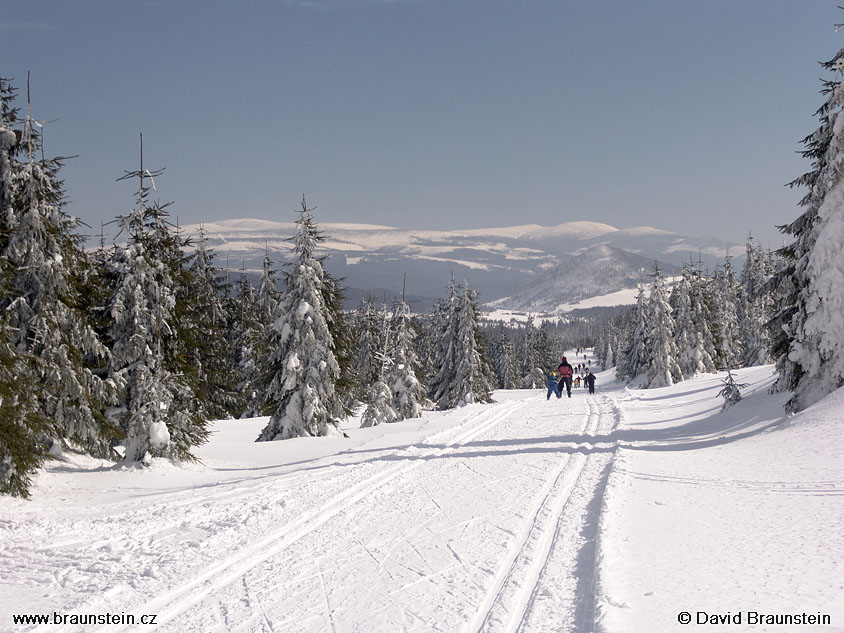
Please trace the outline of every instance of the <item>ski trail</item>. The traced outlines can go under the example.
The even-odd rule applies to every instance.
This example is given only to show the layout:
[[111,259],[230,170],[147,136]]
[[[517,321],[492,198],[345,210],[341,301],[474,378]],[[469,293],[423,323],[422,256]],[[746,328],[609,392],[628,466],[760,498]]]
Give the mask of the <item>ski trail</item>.
[[[254,567],[279,553],[337,515],[394,479],[419,467],[431,458],[442,456],[462,444],[471,441],[527,405],[527,400],[509,401],[469,417],[457,427],[432,435],[421,446],[430,445],[435,441],[444,442],[435,448],[417,450],[409,460],[384,469],[337,494],[317,508],[304,513],[297,519],[272,532],[264,538],[225,557],[218,563],[208,566],[188,580],[131,611],[138,623],[142,614],[155,613],[159,616],[155,625],[138,626],[145,631],[150,631],[169,622],[213,593],[237,580]],[[118,633],[134,628],[132,624],[95,629],[100,633]],[[38,627],[32,631],[48,631],[49,627]]]
[[[600,465],[603,472],[606,456],[573,451],[563,463],[552,471],[523,525],[516,543],[501,565],[492,585],[466,629],[467,633],[487,633],[494,631],[517,633],[525,629],[531,612],[540,595],[546,592],[546,579],[550,567],[557,567],[556,572],[570,573],[576,565],[575,553],[567,547],[560,545],[564,538],[569,545],[589,511],[581,499],[588,499],[590,492],[602,493],[599,482],[594,481],[593,470]],[[587,436],[605,428],[608,415],[590,395],[585,401],[588,408],[587,420],[580,431],[580,435]],[[571,595],[566,604],[555,603],[557,609],[564,607],[568,612],[580,611],[590,597],[585,595]],[[569,621],[573,622],[575,630],[582,630],[579,624],[585,620],[580,614],[569,613]],[[574,593],[583,594],[589,590],[592,582],[581,582]],[[540,618],[539,630],[546,626],[549,620]],[[565,558],[563,566],[556,558]],[[557,579],[552,579],[550,584],[557,585]],[[559,620],[566,614],[557,613]]]
[[[549,476],[535,503],[509,556],[502,562],[493,584],[468,627],[468,633],[495,630],[503,623],[506,633],[513,633],[517,630],[541,572],[544,567],[555,538],[555,528],[586,461],[586,455],[572,453]],[[590,410],[580,434],[585,435],[596,430],[600,417],[590,404]]]

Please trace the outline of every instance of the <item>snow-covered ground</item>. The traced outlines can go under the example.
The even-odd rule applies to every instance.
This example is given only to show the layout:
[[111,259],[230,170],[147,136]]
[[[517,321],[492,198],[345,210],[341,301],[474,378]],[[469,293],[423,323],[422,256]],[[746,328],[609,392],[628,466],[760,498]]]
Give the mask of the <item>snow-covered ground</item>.
[[[182,468],[160,462],[147,469],[118,470],[89,459],[67,458],[37,476],[31,501],[0,498],[0,631],[141,631],[404,632],[549,631],[643,633],[670,631],[844,631],[844,461],[839,454],[844,397],[839,391],[804,413],[789,419],[782,414],[782,397],[767,395],[772,370],[767,367],[738,371],[741,381],[750,383],[743,401],[722,414],[718,377],[709,376],[661,390],[629,391],[600,373],[596,396],[577,389],[571,398],[546,400],[544,391],[496,392],[496,403],[427,414],[423,419],[366,429],[347,424],[348,439],[304,439],[254,444],[265,419],[216,422],[214,438],[197,452],[204,463]],[[13,624],[14,614],[74,616],[116,614],[119,624]],[[831,624],[784,626],[747,623],[750,611],[768,614],[824,614]],[[697,614],[742,616],[742,624],[696,624]],[[156,625],[140,625],[141,616],[155,614]],[[677,623],[683,612],[691,614],[692,624]]]

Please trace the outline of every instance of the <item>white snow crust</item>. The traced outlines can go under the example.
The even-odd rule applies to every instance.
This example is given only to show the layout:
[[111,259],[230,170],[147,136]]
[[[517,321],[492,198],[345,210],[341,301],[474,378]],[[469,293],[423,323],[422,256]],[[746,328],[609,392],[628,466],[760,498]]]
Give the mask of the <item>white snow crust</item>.
[[[348,436],[254,443],[267,418],[215,422],[212,441],[197,450],[200,464],[181,466],[155,459],[149,468],[122,468],[67,452],[35,477],[32,500],[0,498],[0,632],[42,631],[303,632],[554,632],[654,633],[680,631],[844,631],[844,463],[839,454],[844,391],[839,390],[796,417],[782,415],[783,396],[770,396],[771,366],[736,371],[738,381],[750,383],[741,402],[721,413],[720,376],[708,375],[664,389],[636,392],[614,382],[609,372],[598,374],[597,395],[575,389],[571,398],[545,400],[545,390],[497,391],[495,401],[361,430],[355,417],[343,424]],[[828,613],[832,624],[815,626],[679,625],[678,613]],[[157,614],[157,625],[14,625],[12,614]]]

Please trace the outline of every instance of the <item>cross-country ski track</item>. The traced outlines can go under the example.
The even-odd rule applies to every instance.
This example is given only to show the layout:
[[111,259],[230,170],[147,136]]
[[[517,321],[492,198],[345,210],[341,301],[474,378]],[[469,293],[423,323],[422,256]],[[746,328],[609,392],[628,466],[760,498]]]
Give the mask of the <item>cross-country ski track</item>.
[[[37,474],[31,500],[3,498],[0,504],[0,632],[335,633],[529,633],[684,633],[681,616],[764,613],[810,622],[787,630],[841,633],[844,607],[840,552],[844,551],[844,472],[838,448],[844,388],[796,417],[782,413],[787,394],[771,395],[772,367],[739,369],[736,379],[748,383],[742,402],[722,411],[723,374],[705,375],[664,389],[641,390],[614,383],[609,371],[599,374],[599,393],[545,400],[545,390],[495,391],[496,402],[425,413],[422,418],[362,429],[353,417],[344,424],[349,438],[312,438],[254,443],[267,418],[214,421],[211,441],[196,450],[202,464],[174,464],[162,459],[145,468],[125,468],[69,452]],[[118,617],[117,623],[96,620],[106,614]],[[781,629],[737,626],[736,631]],[[140,621],[154,615],[155,625]]]
[[[96,528],[103,518],[78,514],[71,531],[52,533],[50,543],[24,562],[37,575],[41,553],[44,566],[90,571],[109,562],[122,561],[126,569],[89,580],[104,583],[83,602],[67,606],[68,613],[104,613],[119,610],[131,615],[157,614],[156,625],[64,627],[60,630],[127,631],[386,631],[542,631],[553,621],[561,631],[585,632],[592,629],[595,546],[600,500],[615,446],[593,441],[593,435],[610,433],[617,420],[610,399],[578,392],[571,398],[545,400],[544,392],[535,391],[488,405],[466,408],[460,421],[410,446],[366,449],[310,460],[277,474],[273,469],[203,487],[145,494],[107,517],[114,531],[106,534]],[[57,631],[55,624],[30,628],[34,631]]]

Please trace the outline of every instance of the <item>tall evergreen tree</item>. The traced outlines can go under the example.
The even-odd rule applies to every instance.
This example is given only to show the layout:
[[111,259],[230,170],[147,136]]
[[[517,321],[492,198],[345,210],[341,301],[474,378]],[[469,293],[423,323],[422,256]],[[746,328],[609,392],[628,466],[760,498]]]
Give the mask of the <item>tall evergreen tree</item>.
[[274,374],[266,394],[266,400],[274,409],[272,416],[256,441],[267,441],[305,436],[340,436],[339,423],[345,412],[336,388],[341,369],[334,352],[335,342],[330,323],[333,314],[327,302],[327,293],[333,293],[337,287],[326,288],[326,277],[323,266],[323,259],[316,254],[317,245],[325,239],[315,223],[303,197],[293,240],[293,256],[285,271],[286,289],[274,313],[271,329],[271,346],[270,361]]
[[383,355],[386,333],[383,327],[384,319],[384,313],[375,305],[370,297],[363,299],[355,315],[355,330],[356,334],[354,374],[356,383],[355,394],[358,400],[367,401],[370,388],[383,374]]
[[[266,391],[275,372],[269,361],[271,354],[271,326],[280,298],[280,293],[277,286],[277,274],[267,249],[263,262],[260,280],[254,299],[254,306],[246,306],[247,310],[254,310],[248,325],[247,343],[248,355],[243,358],[247,408],[244,415],[251,417],[262,415],[271,415],[273,406],[266,403]],[[246,301],[246,294],[241,292],[242,300]]]
[[[47,418],[41,412],[35,397],[36,391],[31,379],[31,360],[17,350],[11,343],[14,335],[4,314],[0,314],[0,494],[9,494],[28,498],[32,475],[48,457],[47,448],[43,440],[50,429]],[[0,273],[4,268],[0,262]]]
[[770,340],[768,328],[771,316],[769,292],[769,278],[766,274],[767,267],[765,255],[755,244],[749,235],[746,247],[746,261],[741,277],[740,314],[740,325],[744,353],[742,360],[744,366],[755,366],[764,364],[769,361]]
[[127,173],[124,177],[140,178],[136,210],[120,218],[121,230],[127,234],[127,244],[115,249],[110,266],[115,288],[107,306],[112,320],[109,330],[112,354],[108,377],[121,389],[120,405],[111,412],[125,435],[123,462],[128,463],[149,463],[152,458],[163,457],[190,461],[195,459],[190,450],[208,439],[207,423],[184,374],[174,372],[172,368],[188,366],[189,360],[178,356],[185,349],[175,325],[177,302],[176,294],[183,256],[180,239],[171,230],[165,205],[145,202],[150,190],[144,181],[147,176],[158,177],[162,171],[148,172],[141,166],[140,170]]
[[619,379],[631,381],[646,371],[650,363],[651,355],[650,345],[648,340],[650,315],[648,298],[645,293],[645,289],[641,284],[638,289],[637,302],[631,313],[631,318],[625,329],[627,343],[623,348],[616,366],[616,374]]
[[511,336],[508,336],[508,328],[501,326],[497,348],[497,353],[494,359],[495,368],[498,379],[498,384],[501,389],[517,389],[521,387],[521,378],[515,350],[515,344]]
[[713,356],[715,352],[710,326],[709,308],[707,304],[705,282],[699,273],[692,266],[687,266],[684,270],[682,278],[676,283],[671,294],[672,317],[674,321],[674,342],[677,349],[677,362],[684,378],[690,378],[699,373],[711,373],[715,371]]
[[415,334],[410,316],[409,306],[403,301],[396,301],[393,307],[391,322],[391,334],[388,355],[390,363],[387,369],[385,381],[392,393],[392,405],[397,415],[397,419],[404,419],[421,417],[423,408],[430,405],[424,387],[417,376],[421,364],[414,348]]
[[[0,298],[0,311],[5,314],[14,337],[11,342],[19,351],[34,360],[32,383],[38,399],[38,408],[50,422],[49,435],[54,439],[96,454],[107,454],[112,429],[106,424],[103,411],[110,397],[108,387],[97,375],[109,353],[85,319],[83,296],[89,261],[82,247],[85,238],[76,233],[81,223],[66,213],[63,184],[58,176],[63,159],[37,159],[43,152],[42,138],[38,133],[39,124],[27,111],[18,148],[24,161],[17,163],[7,150],[5,160],[3,226],[0,255],[7,268],[7,290]],[[6,127],[3,143],[7,148],[11,133]],[[12,116],[4,106],[4,119]]]
[[[0,315],[0,493],[28,497],[32,474],[39,468],[47,457],[46,447],[42,439],[49,430],[48,421],[39,408],[35,395],[33,366],[35,361],[19,351],[14,344],[17,334],[8,321],[8,310],[1,310]],[[14,129],[17,110],[10,104],[15,92],[4,78],[0,78],[0,250],[4,250],[9,231],[13,225],[12,194],[11,188],[13,163],[12,156],[17,144],[17,135]],[[11,296],[12,268],[0,257],[0,296],[5,304]]]
[[19,109],[14,106],[15,90],[6,78],[0,77],[0,250],[5,250],[5,243],[9,230],[16,224],[12,206],[12,179],[13,157],[18,148],[18,135],[16,128]]
[[714,334],[716,343],[716,351],[715,364],[719,369],[737,368],[742,355],[738,306],[739,289],[732,266],[730,258],[727,257],[723,266],[716,273],[714,283],[713,306],[714,310],[713,319],[716,325]]
[[653,276],[651,295],[648,305],[649,318],[647,339],[650,349],[650,358],[647,369],[646,388],[652,388],[670,386],[682,380],[683,376],[676,360],[678,354],[673,335],[674,329],[674,322],[671,315],[671,308],[667,300],[663,279],[658,268],[656,266]]
[[375,355],[374,360],[380,363],[380,367],[372,383],[369,387],[365,401],[367,405],[362,415],[361,422],[361,428],[374,426],[379,424],[395,422],[398,417],[393,405],[393,395],[386,378],[388,367],[393,363],[386,353],[390,345],[390,339],[388,330],[389,324],[386,312],[381,315],[383,334],[379,337],[383,342],[383,349]]
[[194,394],[202,404],[208,416],[214,419],[231,418],[242,413],[242,404],[237,391],[237,372],[232,370],[229,349],[229,316],[223,302],[227,286],[214,262],[215,256],[213,251],[208,245],[204,230],[200,227],[200,235],[189,270],[187,296],[185,337],[187,350],[188,362],[192,369]]
[[449,297],[444,307],[440,342],[438,349],[437,365],[440,369],[433,385],[435,402],[439,409],[447,409],[476,402],[492,402],[491,393],[493,386],[489,381],[489,377],[492,373],[488,366],[488,361],[481,353],[477,320],[476,293],[468,287],[468,281],[463,287],[455,287],[453,280],[449,288]]
[[239,382],[237,387],[243,407],[239,417],[251,417],[259,415],[262,397],[260,362],[257,351],[260,345],[260,336],[265,333],[264,327],[258,320],[258,304],[255,292],[245,270],[242,270],[231,310],[234,320],[234,355],[233,362]]
[[533,316],[530,314],[522,330],[521,350],[522,360],[522,387],[528,389],[543,388],[545,384],[545,369],[546,364],[541,346],[539,329],[535,327]]
[[779,388],[793,390],[793,395],[787,406],[791,410],[801,410],[844,384],[844,321],[841,316],[844,305],[844,266],[841,255],[844,244],[844,126],[844,90],[841,73],[844,68],[844,47],[822,67],[835,74],[832,79],[824,81],[822,92],[827,100],[816,113],[820,121],[818,129],[803,141],[805,148],[803,155],[812,161],[812,169],[792,182],[791,186],[806,186],[810,190],[799,203],[805,210],[795,221],[781,229],[795,240],[781,252],[787,262],[779,276],[781,290],[775,322],[779,328],[774,346],[778,355]]

